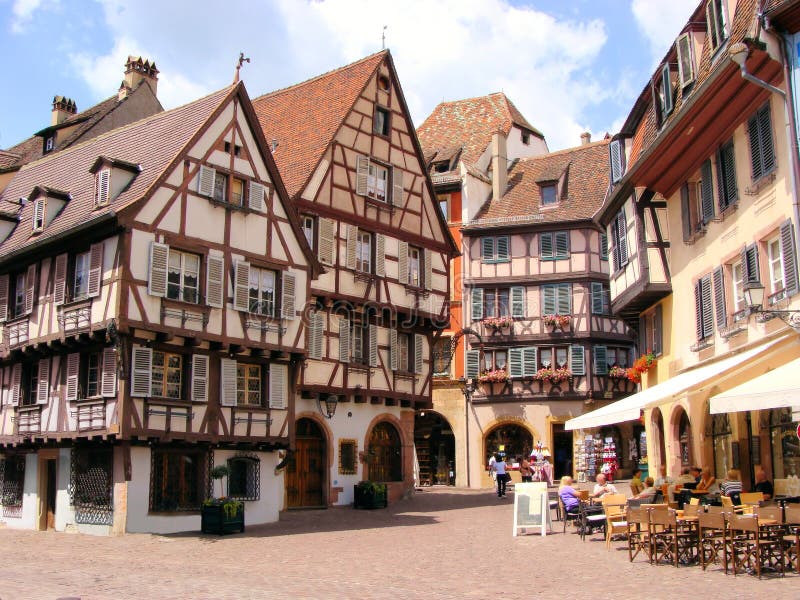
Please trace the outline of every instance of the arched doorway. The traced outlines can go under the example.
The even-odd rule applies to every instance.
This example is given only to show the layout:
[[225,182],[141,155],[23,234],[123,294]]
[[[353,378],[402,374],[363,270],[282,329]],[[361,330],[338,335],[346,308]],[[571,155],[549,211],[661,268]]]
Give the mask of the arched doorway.
[[529,456],[533,448],[533,436],[527,428],[517,424],[509,424],[507,423],[496,426],[487,433],[484,439],[484,468],[488,468],[488,463],[490,456],[502,450],[506,453],[509,461],[513,461],[516,457]]
[[[665,432],[663,417],[659,408],[654,408],[652,413],[653,435],[653,442],[652,446],[656,453],[655,457],[648,457],[648,465],[665,465],[669,468],[666,461],[667,460]],[[651,467],[650,472],[657,472]]]
[[293,458],[288,465],[286,479],[287,503],[288,508],[318,508],[326,506],[325,488],[327,465],[327,440],[319,424],[310,418],[302,418],[297,421],[296,428],[296,450]]
[[368,478],[373,481],[381,482],[402,481],[402,446],[399,432],[392,424],[386,421],[381,421],[374,426],[371,432],[367,449],[369,457],[368,466]]
[[682,406],[677,406],[673,414],[671,432],[673,437],[678,443],[678,456],[681,468],[689,467],[696,463],[694,462],[691,440],[691,426],[688,415]]
[[415,416],[414,441],[419,467],[419,485],[455,485],[455,438],[449,423],[441,414],[428,410],[418,412]]

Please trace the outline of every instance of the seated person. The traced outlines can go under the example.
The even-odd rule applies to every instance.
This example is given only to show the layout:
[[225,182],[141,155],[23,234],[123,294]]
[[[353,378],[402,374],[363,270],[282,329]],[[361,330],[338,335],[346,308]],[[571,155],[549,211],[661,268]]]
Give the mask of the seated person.
[[654,485],[654,479],[651,477],[647,477],[644,482],[644,489],[637,495],[633,499],[645,501],[647,503],[654,501],[656,497],[658,490]]
[[662,464],[659,468],[660,477],[655,481],[655,487],[660,487],[664,485],[673,485],[675,482],[671,477],[667,476],[667,469],[666,465]]
[[716,481],[715,477],[711,473],[709,468],[703,468],[700,473],[700,477],[695,489],[699,491],[708,492],[715,483]]
[[736,469],[729,469],[727,475],[727,477],[720,485],[722,495],[730,497],[734,493],[742,493],[742,484],[740,478],[740,472]]
[[772,483],[768,481],[766,473],[763,468],[757,468],[755,475],[756,484],[753,490],[755,492],[760,492],[764,495],[764,500],[770,500],[774,494],[774,489]]
[[614,494],[618,493],[617,490],[613,484],[607,483],[606,476],[601,473],[596,476],[596,483],[590,496],[593,498],[601,498],[607,494]]
[[[696,477],[691,474],[691,468],[687,467],[684,467],[681,472],[681,475],[676,479],[676,484],[683,485],[689,483],[696,483],[697,480]],[[698,472],[699,475],[699,469]]]
[[558,493],[566,512],[569,513],[577,513],[580,505],[580,499],[577,492],[573,486],[574,482],[571,476],[566,475],[561,478]]
[[630,486],[632,494],[634,497],[641,493],[644,488],[643,487],[641,479],[642,473],[642,469],[636,469],[630,482]]

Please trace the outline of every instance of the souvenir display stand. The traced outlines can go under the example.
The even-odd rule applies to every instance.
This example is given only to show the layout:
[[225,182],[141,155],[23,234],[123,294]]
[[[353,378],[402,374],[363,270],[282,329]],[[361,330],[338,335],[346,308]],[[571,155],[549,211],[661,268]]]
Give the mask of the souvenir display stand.
[[602,446],[602,463],[600,472],[605,475],[609,482],[613,481],[615,474],[618,470],[619,466],[615,442],[612,437],[606,437]]

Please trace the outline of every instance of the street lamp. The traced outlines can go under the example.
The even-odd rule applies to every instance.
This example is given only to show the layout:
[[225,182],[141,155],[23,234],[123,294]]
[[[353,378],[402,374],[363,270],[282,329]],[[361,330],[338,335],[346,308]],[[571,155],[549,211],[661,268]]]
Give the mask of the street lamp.
[[469,436],[469,409],[472,397],[477,388],[474,378],[465,379],[463,377],[458,380],[462,385],[462,392],[465,398],[465,442],[467,486],[469,489],[470,485],[470,459]]
[[332,394],[326,396],[324,402],[319,395],[317,401],[319,411],[325,418],[330,419],[334,416],[338,403],[338,396]]
[[466,379],[462,377],[458,380],[462,383],[462,392],[464,396],[467,403],[469,403],[477,387],[473,378]]
[[800,331],[800,310],[779,310],[763,309],[764,301],[765,287],[759,282],[747,282],[743,287],[743,294],[748,310],[748,314],[754,314],[761,315],[759,320],[764,321],[777,317],[781,319],[794,329]]

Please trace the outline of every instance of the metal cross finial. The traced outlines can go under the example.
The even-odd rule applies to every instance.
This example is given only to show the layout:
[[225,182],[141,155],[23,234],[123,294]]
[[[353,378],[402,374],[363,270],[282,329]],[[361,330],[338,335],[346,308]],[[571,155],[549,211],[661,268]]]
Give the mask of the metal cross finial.
[[243,52],[240,52],[240,55],[238,59],[237,65],[235,69],[235,73],[234,84],[239,82],[240,76],[240,70],[244,62],[250,63],[250,57],[245,57]]
[[383,26],[382,35],[382,50],[386,49],[385,48],[385,32],[388,26],[386,25]]

